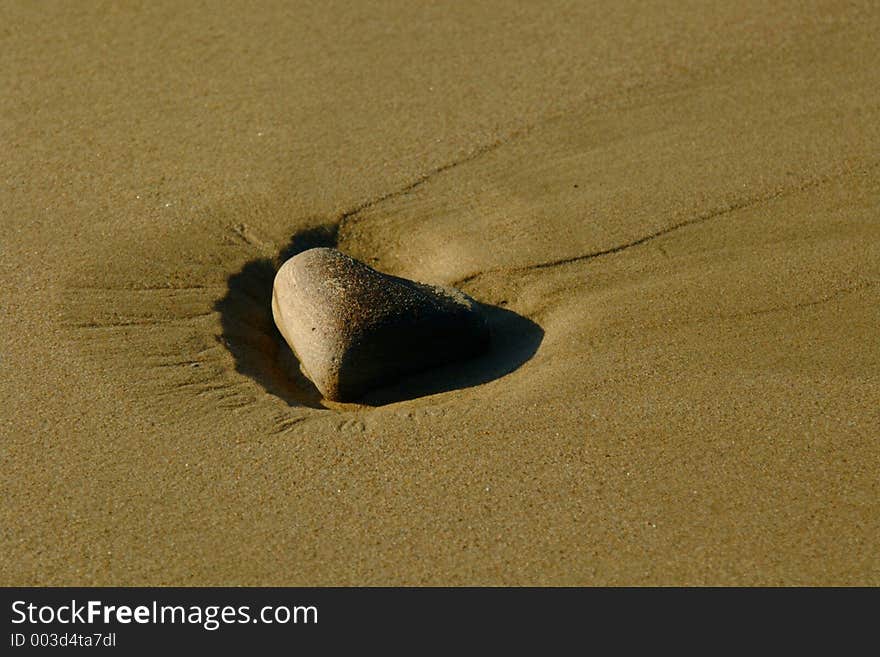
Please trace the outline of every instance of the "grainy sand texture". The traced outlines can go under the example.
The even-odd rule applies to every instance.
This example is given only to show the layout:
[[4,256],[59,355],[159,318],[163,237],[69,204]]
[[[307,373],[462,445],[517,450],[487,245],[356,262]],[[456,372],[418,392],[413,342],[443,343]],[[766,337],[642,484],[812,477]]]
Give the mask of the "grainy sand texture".
[[[406,585],[880,584],[880,5],[874,2],[322,2],[4,2],[0,14],[0,581],[7,585]],[[486,307],[495,334],[490,353],[475,362],[434,372],[352,404],[323,402],[279,345],[269,306],[277,262],[314,245],[332,245],[383,272],[432,284],[457,286]]]

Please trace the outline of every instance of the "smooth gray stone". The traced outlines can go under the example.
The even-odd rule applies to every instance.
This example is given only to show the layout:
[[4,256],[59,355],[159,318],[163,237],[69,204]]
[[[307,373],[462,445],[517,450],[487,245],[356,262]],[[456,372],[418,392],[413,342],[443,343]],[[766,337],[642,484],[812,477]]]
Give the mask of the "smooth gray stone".
[[298,254],[283,264],[274,280],[272,310],[277,327],[298,358],[304,372],[326,399],[340,401],[353,401],[370,390],[392,382],[407,374],[476,355],[487,348],[489,337],[488,326],[475,301],[458,290],[419,283],[378,272],[365,264],[331,248],[314,248]]

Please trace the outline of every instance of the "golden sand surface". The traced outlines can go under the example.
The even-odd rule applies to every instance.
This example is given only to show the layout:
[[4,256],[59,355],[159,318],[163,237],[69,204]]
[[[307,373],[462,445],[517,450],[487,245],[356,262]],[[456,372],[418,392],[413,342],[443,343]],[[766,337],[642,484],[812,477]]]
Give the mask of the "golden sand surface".
[[[8,585],[787,584],[880,584],[880,5],[873,2],[605,2],[570,3],[245,2],[3,3],[0,10],[0,583]],[[495,352],[488,361],[439,371],[366,404],[325,404],[282,365],[268,305],[274,263],[306,231],[322,226],[342,250],[390,274],[459,288],[498,312]]]

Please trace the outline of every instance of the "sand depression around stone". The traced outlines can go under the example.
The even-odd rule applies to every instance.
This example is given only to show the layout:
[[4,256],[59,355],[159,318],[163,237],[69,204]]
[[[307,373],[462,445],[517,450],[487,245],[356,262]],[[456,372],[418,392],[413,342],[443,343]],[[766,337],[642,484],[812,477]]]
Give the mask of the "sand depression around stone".
[[427,285],[381,273],[335,249],[314,248],[294,256],[279,269],[274,282],[272,301],[273,318],[281,333],[298,358],[305,373],[328,400],[353,401],[369,390],[430,367],[473,356],[485,350],[489,339],[488,327],[474,300],[458,290]]

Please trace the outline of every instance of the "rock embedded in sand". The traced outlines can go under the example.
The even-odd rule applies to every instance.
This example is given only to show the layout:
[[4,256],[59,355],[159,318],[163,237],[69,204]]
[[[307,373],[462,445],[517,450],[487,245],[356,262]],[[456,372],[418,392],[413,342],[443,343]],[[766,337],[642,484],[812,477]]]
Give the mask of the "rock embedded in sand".
[[488,327],[474,300],[456,289],[432,286],[384,274],[334,249],[316,248],[302,252],[285,262],[275,276],[272,301],[273,318],[281,333],[299,359],[304,372],[328,400],[352,401],[368,391],[415,372],[475,355],[487,349],[489,334]]

